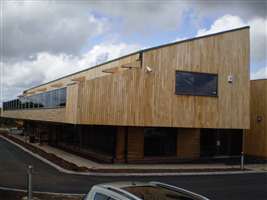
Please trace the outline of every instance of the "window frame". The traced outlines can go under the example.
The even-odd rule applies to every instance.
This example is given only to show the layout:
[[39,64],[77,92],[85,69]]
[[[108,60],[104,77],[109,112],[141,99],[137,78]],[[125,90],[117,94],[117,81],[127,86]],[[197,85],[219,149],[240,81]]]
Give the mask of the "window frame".
[[[213,97],[218,98],[219,96],[219,86],[218,88],[219,84],[219,77],[218,73],[203,72],[187,71],[179,70],[175,70],[175,82],[174,93],[175,95],[184,96],[192,96],[209,97]],[[178,72],[194,74],[199,74],[215,76],[217,77],[216,84],[216,93],[215,95],[201,94],[196,94],[182,93],[184,94],[180,93],[177,93],[176,88],[176,84],[177,76],[176,76]]]

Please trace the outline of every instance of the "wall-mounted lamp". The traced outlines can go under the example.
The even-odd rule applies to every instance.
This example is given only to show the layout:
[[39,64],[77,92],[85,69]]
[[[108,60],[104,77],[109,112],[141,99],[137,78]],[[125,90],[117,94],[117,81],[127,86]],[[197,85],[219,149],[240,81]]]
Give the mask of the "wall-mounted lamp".
[[233,75],[228,75],[228,83],[233,83]]
[[261,122],[262,120],[262,116],[257,116],[256,120],[257,118],[257,122]]
[[152,71],[152,69],[148,66],[145,67],[145,72],[147,73],[151,73]]

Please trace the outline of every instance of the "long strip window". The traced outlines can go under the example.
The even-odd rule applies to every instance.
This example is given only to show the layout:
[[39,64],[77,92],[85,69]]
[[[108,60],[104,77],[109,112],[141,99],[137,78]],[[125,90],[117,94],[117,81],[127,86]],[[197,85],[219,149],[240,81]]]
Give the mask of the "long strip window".
[[21,97],[21,98],[9,101],[3,103],[3,109],[6,110],[28,109],[41,108],[52,108],[65,107],[66,103],[66,88],[62,88],[43,93],[30,96]]

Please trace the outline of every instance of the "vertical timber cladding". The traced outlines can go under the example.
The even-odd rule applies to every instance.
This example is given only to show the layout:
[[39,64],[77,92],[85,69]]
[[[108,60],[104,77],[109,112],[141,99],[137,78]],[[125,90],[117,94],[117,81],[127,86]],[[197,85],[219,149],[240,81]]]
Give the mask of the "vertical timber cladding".
[[142,160],[144,157],[144,128],[140,127],[129,127],[127,133],[127,144],[128,142],[127,149],[127,159],[129,162],[133,161]]
[[181,159],[192,159],[199,158],[200,154],[200,129],[178,129],[177,132],[177,157]]
[[255,80],[251,81],[251,97],[250,106],[251,110],[250,115],[251,119],[250,124],[250,129],[246,132],[244,140],[244,144],[245,154],[258,157],[265,158],[267,159],[267,79],[263,80]]
[[[232,31],[182,42],[144,51],[142,57],[142,68],[135,68],[120,72],[107,76],[86,81],[81,96],[80,106],[82,111],[79,114],[81,124],[102,124],[111,125],[144,126],[181,127],[194,128],[228,128],[249,129],[249,29],[245,28]],[[179,95],[175,95],[175,70],[211,73],[218,74],[218,97],[189,96]],[[234,78],[233,83],[228,83],[228,77],[231,74]],[[153,72],[147,73],[145,69],[147,65]]]
[[117,127],[116,140],[115,145],[116,143],[115,152],[115,158],[114,162],[119,163],[124,163],[126,158],[125,152],[126,154],[126,143],[127,145],[126,136],[126,127]]
[[81,83],[73,83],[75,84],[68,85],[67,90],[67,97],[66,108],[65,119],[67,123],[71,123],[75,124],[79,121],[77,121],[78,109],[79,105],[78,104],[78,100],[79,84]]

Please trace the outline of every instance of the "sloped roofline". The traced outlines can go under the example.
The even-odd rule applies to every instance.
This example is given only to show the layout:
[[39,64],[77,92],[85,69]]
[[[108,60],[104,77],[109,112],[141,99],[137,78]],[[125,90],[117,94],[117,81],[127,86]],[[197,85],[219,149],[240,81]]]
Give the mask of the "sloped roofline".
[[165,47],[168,46],[175,45],[181,43],[199,39],[209,37],[226,33],[240,30],[250,28],[249,26],[245,26],[243,27],[237,28],[219,32],[205,35],[182,40],[164,44],[157,46],[144,49],[133,52],[117,58],[101,63],[91,67],[85,69],[77,72],[66,75],[51,81],[35,86],[23,91],[24,93],[28,91],[51,83],[59,80],[65,78],[93,69],[106,64],[128,57],[135,54],[142,53],[152,50]]
[[249,81],[267,81],[267,78],[262,78],[258,79],[253,79]]

